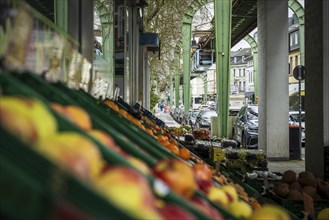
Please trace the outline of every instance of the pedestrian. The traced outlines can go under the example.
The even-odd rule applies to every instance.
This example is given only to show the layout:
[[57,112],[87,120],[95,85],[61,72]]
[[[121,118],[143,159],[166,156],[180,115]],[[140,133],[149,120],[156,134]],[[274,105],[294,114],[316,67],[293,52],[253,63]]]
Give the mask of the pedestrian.
[[163,110],[163,106],[164,108],[163,103],[162,101],[160,104],[160,110],[162,113]]

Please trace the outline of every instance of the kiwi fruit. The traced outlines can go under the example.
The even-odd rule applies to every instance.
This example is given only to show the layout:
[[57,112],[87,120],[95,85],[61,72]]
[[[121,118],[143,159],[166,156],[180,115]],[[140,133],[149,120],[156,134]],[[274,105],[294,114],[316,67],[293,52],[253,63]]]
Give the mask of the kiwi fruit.
[[329,183],[325,181],[321,180],[319,180],[318,183],[317,191],[320,197],[324,199],[329,199]]
[[316,188],[312,186],[305,186],[304,188],[303,186],[302,192],[303,192],[307,194],[312,197],[316,194]]
[[288,170],[283,173],[281,181],[286,183],[290,184],[296,181],[297,177],[297,174],[292,170]]
[[316,187],[317,185],[318,180],[317,182],[317,180],[312,173],[306,171],[299,173],[298,179],[299,183],[303,186],[311,186]]
[[278,196],[284,198],[288,195],[289,191],[289,184],[282,182],[279,183],[275,186],[273,188],[273,192]]
[[287,196],[287,199],[292,200],[301,200],[303,199],[302,194],[297,190],[294,189],[290,190],[290,191]]
[[294,181],[296,182],[291,183],[289,187],[290,190],[295,190],[299,191],[303,188],[302,187],[298,181]]
[[308,171],[303,171],[298,174],[298,179],[301,179],[307,177],[313,177],[314,179],[314,175],[310,172]]

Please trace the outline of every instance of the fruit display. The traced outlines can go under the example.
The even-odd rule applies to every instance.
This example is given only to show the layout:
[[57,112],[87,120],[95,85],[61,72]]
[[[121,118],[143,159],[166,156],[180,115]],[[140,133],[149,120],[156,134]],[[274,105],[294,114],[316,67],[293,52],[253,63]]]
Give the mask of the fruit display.
[[179,136],[183,136],[187,133],[190,133],[192,129],[191,128],[190,126],[181,125],[180,127],[168,127],[166,128],[167,132],[168,132],[174,136],[179,137]]
[[[71,91],[61,85],[49,85],[40,78],[24,75],[14,76],[1,75],[0,82],[5,95],[0,98],[9,98],[19,102],[28,103],[23,110],[18,110],[19,117],[26,126],[30,125],[33,132],[25,134],[16,122],[11,124],[8,120],[1,120],[1,128],[5,129],[15,137],[28,145],[27,149],[33,150],[44,160],[54,165],[61,172],[52,174],[54,179],[62,175],[66,175],[68,179],[56,180],[57,186],[50,185],[55,191],[65,195],[79,210],[85,207],[91,207],[85,215],[101,219],[111,218],[120,219],[172,219],[179,216],[184,219],[249,219],[257,210],[262,209],[262,204],[247,194],[242,187],[234,182],[229,176],[215,169],[191,152],[163,127],[158,125],[152,120],[137,112],[132,113],[116,102],[108,100],[104,103],[91,102],[93,97],[75,91]],[[27,114],[34,102],[41,102],[42,108],[37,110],[42,112],[43,119],[35,117],[34,113]],[[101,200],[101,207],[83,204],[78,199],[80,194],[90,195],[81,198],[90,198],[89,202]],[[0,109],[9,109],[0,112],[1,119],[5,118],[11,109],[1,102]],[[75,182],[82,187],[87,187],[88,191],[69,193],[80,188],[71,186],[71,182]],[[11,147],[5,141],[6,149],[15,152],[15,148]],[[17,82],[17,87],[9,89],[10,82]],[[164,186],[160,191],[157,185],[160,182]],[[10,163],[19,163],[14,159],[10,159]],[[24,85],[25,80],[30,80],[28,85]],[[49,181],[43,178],[34,181]],[[107,207],[111,207],[108,212],[104,211]],[[24,98],[16,94],[25,94]],[[58,87],[65,91],[59,92]],[[39,166],[36,162],[33,166]],[[41,131],[44,128],[47,132]]]
[[329,206],[329,182],[323,180],[315,177],[311,172],[305,171],[301,172],[298,174],[291,170],[286,170],[282,175],[281,181],[280,181],[272,187],[270,192],[268,192],[269,196],[280,203],[284,206],[296,213],[297,216],[302,216],[302,211],[305,210],[306,205],[304,204],[305,196],[312,199],[314,205],[313,209],[314,209],[316,213]]
[[262,150],[250,150],[240,149],[226,148],[222,150],[226,151],[225,152],[225,162],[226,166],[230,169],[237,169],[241,170],[245,172],[255,170],[268,170],[267,165],[267,161],[266,156]]
[[210,139],[210,134],[209,130],[203,129],[198,129],[200,130],[195,130],[193,131],[193,135],[195,139],[208,140]]

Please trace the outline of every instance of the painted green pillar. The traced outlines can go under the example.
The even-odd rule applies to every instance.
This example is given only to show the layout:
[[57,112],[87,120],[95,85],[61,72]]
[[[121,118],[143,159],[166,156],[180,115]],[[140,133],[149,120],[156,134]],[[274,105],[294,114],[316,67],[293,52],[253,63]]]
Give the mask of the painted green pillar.
[[228,137],[228,118],[229,100],[229,96],[230,68],[230,59],[231,37],[231,28],[232,6],[232,0],[214,0],[215,27],[216,41],[216,65],[217,87],[217,94],[218,128],[218,137]]
[[174,63],[173,72],[174,70],[175,88],[175,107],[177,108],[179,105],[180,95],[179,95],[180,77],[180,68],[181,48],[181,44],[177,44],[174,54],[174,60],[173,65]]
[[56,0],[54,1],[55,17],[55,24],[61,28],[66,32],[67,32],[68,28],[68,0]]
[[169,77],[170,77],[170,89],[169,87],[170,91],[169,89],[170,95],[170,101],[169,103],[170,107],[174,105],[173,98],[174,100],[174,90],[173,86],[174,88],[173,81],[173,75],[172,70]]
[[190,96],[191,98],[190,91],[190,77],[191,57],[191,22],[193,17],[188,17],[185,15],[183,23],[182,31],[183,37],[182,41],[183,51],[183,96],[184,108],[185,112],[188,112],[191,103]]
[[101,76],[108,82],[108,87],[105,95],[109,97],[111,97],[113,93],[114,85],[114,39],[113,16],[113,1],[109,0],[107,5],[100,3],[96,4],[96,9],[99,16],[102,30],[102,48],[103,58],[106,62],[106,71],[104,72],[105,76]]
[[250,45],[252,49],[253,59],[253,67],[254,85],[254,91],[255,101],[254,99],[255,104],[258,104],[258,45],[254,38],[249,35],[248,35],[243,39]]
[[207,74],[206,72],[203,76],[204,84],[204,104],[208,103],[207,102],[208,85]]
[[300,43],[300,65],[305,65],[305,14],[303,6],[296,0],[289,0],[288,3],[289,8],[295,13],[298,19],[299,25],[299,29],[300,39],[299,37]]

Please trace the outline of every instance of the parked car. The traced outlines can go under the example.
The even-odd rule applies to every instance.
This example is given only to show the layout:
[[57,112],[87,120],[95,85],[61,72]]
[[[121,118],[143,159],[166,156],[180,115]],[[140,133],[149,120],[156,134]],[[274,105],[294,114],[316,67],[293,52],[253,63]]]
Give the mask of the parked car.
[[199,109],[193,109],[193,110],[189,112],[188,122],[189,126],[190,124],[193,129],[195,126],[196,119],[200,111]]
[[179,124],[180,122],[180,115],[183,110],[184,112],[184,108],[179,107],[175,109],[174,118]]
[[204,128],[208,128],[210,131],[211,120],[210,118],[217,115],[216,111],[211,110],[207,109],[203,109],[202,111],[201,109],[196,118],[195,124],[195,128],[197,129]]
[[185,113],[184,109],[181,109],[179,112],[177,120],[179,123],[183,124],[183,118]]
[[235,140],[239,143],[241,147],[256,149],[258,148],[258,106],[256,105],[246,105],[242,106],[238,114],[233,123],[233,128],[232,133],[234,141]]

